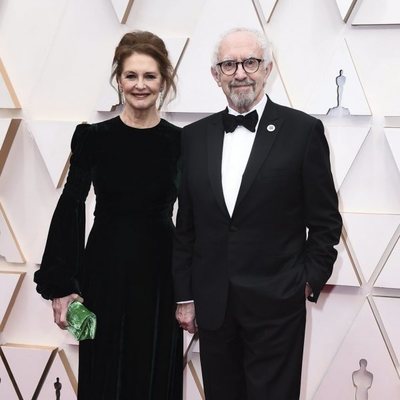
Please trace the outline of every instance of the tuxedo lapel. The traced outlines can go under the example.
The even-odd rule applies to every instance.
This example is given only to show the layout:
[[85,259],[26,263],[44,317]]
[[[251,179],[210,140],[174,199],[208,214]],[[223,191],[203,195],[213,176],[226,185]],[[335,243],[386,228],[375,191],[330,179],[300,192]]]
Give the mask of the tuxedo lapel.
[[258,171],[265,160],[267,158],[275,139],[279,133],[284,120],[280,117],[277,111],[277,106],[269,98],[259,124],[254,142],[242,180],[235,207],[235,210],[247,193],[257,175]]
[[209,123],[207,127],[207,146],[208,168],[208,173],[212,188],[218,204],[223,213],[230,217],[226,205],[223,194],[221,170],[224,135],[224,130],[222,120],[222,112],[216,114],[212,122]]

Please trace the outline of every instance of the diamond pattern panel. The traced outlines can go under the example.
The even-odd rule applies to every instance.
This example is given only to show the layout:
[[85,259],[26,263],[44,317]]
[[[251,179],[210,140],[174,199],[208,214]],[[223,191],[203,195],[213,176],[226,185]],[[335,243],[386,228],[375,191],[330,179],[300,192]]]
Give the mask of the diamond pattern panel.
[[370,127],[356,127],[334,126],[325,124],[326,129],[325,131],[331,152],[331,165],[336,189],[338,191],[351,167],[370,130]]
[[400,208],[400,176],[387,141],[383,134],[381,129],[372,126],[371,133],[367,137],[364,143],[352,165],[351,170],[342,184],[340,188],[341,208],[346,211],[372,213],[382,212],[383,213],[397,213]]
[[395,238],[397,241],[384,266],[378,278],[375,283],[375,287],[392,288],[400,289],[400,277],[399,273],[400,263],[400,242],[399,238],[400,232],[400,226],[395,234]]
[[400,357],[400,320],[398,317],[398,313],[400,305],[400,299],[396,298],[374,297],[374,301],[377,309],[382,320],[384,328],[388,336],[391,345],[395,354],[396,358],[395,363],[400,372],[400,367],[399,363]]
[[[306,107],[306,111],[312,114],[318,114],[320,115],[327,114],[329,110],[338,106],[347,109],[351,115],[372,115],[366,98],[348,47],[346,41],[340,41],[328,65],[323,68],[324,73],[320,82],[316,82],[315,90]],[[340,71],[342,71],[342,78],[338,78]]]
[[0,399],[9,400],[21,400],[20,394],[15,389],[12,379],[9,374],[7,370],[4,362],[3,355],[0,347]]
[[23,280],[25,273],[20,272],[16,272],[0,271],[0,289],[1,287],[0,296],[0,332],[3,331],[17,296]]
[[1,346],[1,348],[14,377],[23,399],[34,398],[38,393],[45,373],[55,356],[56,348],[52,347],[11,344],[6,344]]
[[0,202],[0,255],[4,257],[8,262],[13,263],[25,263],[26,261],[13,230],[3,207]]
[[21,119],[0,119],[0,176],[3,169],[13,142],[21,122]]
[[372,387],[368,390],[369,398],[374,399],[395,399],[400,397],[400,382],[391,358],[368,302],[365,302],[363,307],[355,319],[354,322],[344,340],[340,346],[336,355],[313,398],[313,400],[322,400],[355,399],[355,388],[351,378],[353,373],[360,368],[359,363],[360,359],[367,359],[367,368],[374,376]]
[[385,128],[385,134],[387,139],[394,158],[400,173],[400,128]]
[[7,133],[11,120],[12,119],[0,119],[0,148],[3,146]]
[[400,24],[400,2],[397,0],[382,0],[378,1],[374,0],[363,0],[352,23],[354,25],[387,25]]
[[68,161],[70,153],[70,144],[76,125],[80,122],[76,121],[31,121],[28,123],[30,132],[34,138],[51,178],[54,185],[57,188],[61,187],[68,169]]
[[0,108],[21,108],[18,98],[13,87],[1,58],[0,59]]
[[357,2],[357,0],[336,0],[337,5],[339,9],[341,16],[346,23],[353,9]]
[[[355,64],[368,99],[370,105],[375,115],[394,116],[400,116],[400,96],[398,96],[400,89],[400,82],[397,78],[400,65],[400,46],[398,46],[400,39],[400,30],[396,29],[363,29],[363,35],[351,34],[346,38]],[[375,60],[373,69],[371,67],[371,59]]]
[[133,4],[133,0],[111,0],[111,2],[113,6],[116,13],[117,17],[121,24],[125,24],[128,18]]
[[[385,255],[391,250],[389,244],[400,222],[400,215],[370,214],[342,213],[345,228],[348,236],[347,243],[349,247],[354,261],[361,277],[367,282],[374,271],[378,266],[381,259],[384,259]],[[373,246],[369,245],[374,242]]]
[[[305,342],[305,349],[303,361],[302,388],[301,399],[314,399],[313,395],[320,384],[337,352],[365,301],[365,296],[361,294],[359,290],[355,288],[346,288],[339,286],[325,288],[321,294],[317,304],[313,305],[307,302],[307,324]],[[332,329],[332,319],[334,319],[334,329]],[[342,397],[342,399],[351,399],[352,397]]]
[[272,16],[276,6],[279,0],[258,0],[254,3],[258,2],[262,10],[264,17],[267,22],[269,22]]
[[60,350],[57,354],[48,372],[45,380],[38,396],[38,400],[45,400],[57,398],[57,393],[62,400],[76,400],[77,386],[77,382],[66,357],[64,351]]
[[[163,0],[136,0],[137,13],[130,12],[134,0],[111,0],[114,12],[109,4],[103,9],[100,2],[86,6],[77,16],[74,3],[63,1],[59,6],[42,7],[41,46],[29,40],[27,60],[34,54],[41,61],[25,72],[19,59],[8,72],[19,79],[26,99],[36,99],[22,111],[31,117],[70,119],[87,116],[91,120],[105,116],[91,115],[93,98],[98,94],[94,84],[82,96],[81,85],[73,88],[83,70],[80,63],[85,57],[103,66],[104,41],[83,40],[80,47],[70,46],[72,29],[81,38],[98,37],[101,29],[110,39],[138,26],[157,26],[153,30],[162,37],[176,35],[179,39],[165,39],[174,61],[183,56],[178,75],[178,99],[169,106],[171,120],[190,122],[225,106],[225,99],[209,73],[209,59],[219,34],[232,26],[264,27],[275,48],[275,58],[281,66],[282,76],[276,62],[266,90],[273,100],[288,106],[293,98],[299,108],[322,116],[338,102],[338,92],[335,80],[341,68],[346,79],[340,103],[352,113],[345,119],[323,118],[330,147],[333,174],[342,202],[344,213],[345,226],[333,274],[317,305],[307,304],[308,312],[302,395],[303,400],[355,399],[355,389],[351,379],[353,372],[359,370],[359,360],[364,357],[374,378],[368,399],[399,399],[399,330],[397,297],[382,297],[364,298],[374,280],[380,295],[397,296],[400,288],[400,242],[398,186],[400,163],[400,128],[386,128],[383,136],[383,115],[400,116],[399,78],[399,29],[356,29],[341,22],[350,18],[353,25],[400,24],[400,4],[398,0],[339,0],[328,2],[317,0],[292,1],[262,0],[231,1],[195,0],[172,17],[160,16]],[[3,356],[0,360],[0,399],[36,398],[46,400],[56,398],[76,400],[76,381],[63,354],[49,348],[36,348],[42,355],[35,355],[32,346],[4,346],[14,375],[7,372]],[[25,158],[29,140],[14,140],[9,128],[20,112],[13,109],[21,107],[6,71],[0,59],[0,138],[0,174],[12,144],[12,156],[18,153],[17,162],[7,164],[0,183],[5,204],[19,235],[24,235],[24,225],[15,218],[18,206],[24,212],[39,207],[29,190],[21,191],[23,200],[16,202],[8,188],[17,183],[9,171],[18,168],[18,178],[25,179],[24,167],[33,168],[39,163],[45,181],[46,173],[39,158]],[[72,131],[64,134],[57,130],[63,121],[31,121],[29,127],[55,188],[61,186],[66,168]],[[15,0],[12,5],[0,1],[0,35],[3,39],[1,51],[13,49],[4,59],[25,45],[26,35],[38,21],[39,13],[26,13],[35,22],[24,25],[24,17],[13,21],[9,9],[15,11],[24,0]],[[0,272],[0,331],[4,328],[4,337],[12,337],[14,326],[5,322],[24,275]],[[10,262],[23,262],[24,258],[5,212],[0,203],[0,243],[1,267]],[[187,399],[203,399],[199,354],[196,348],[185,372]],[[112,88],[99,110],[110,111],[117,102]],[[89,10],[105,17],[101,24],[92,22],[84,11]],[[71,107],[57,107],[54,94],[59,96]],[[93,212],[94,202],[92,193],[87,204],[87,213]],[[68,335],[62,342],[67,352],[73,342]],[[25,297],[30,311],[35,312],[39,306]],[[26,30],[18,34],[9,28],[13,24]],[[182,26],[197,18],[197,23],[185,31]],[[18,394],[12,382],[14,376],[23,395]],[[27,343],[34,336],[34,326],[27,334]],[[120,22],[133,25],[125,28],[116,22],[115,13]],[[36,260],[30,255],[28,271]],[[74,72],[67,77],[65,65]],[[37,101],[39,94],[47,101]],[[24,242],[36,238],[23,237]]]
[[186,391],[189,395],[191,400],[205,400],[204,390],[202,384],[201,371],[201,367],[199,354],[195,354],[186,367]]
[[357,271],[352,260],[349,255],[342,237],[340,241],[336,248],[338,252],[338,256],[334,266],[332,274],[330,278],[327,283],[331,285],[359,286],[360,283],[357,277]]

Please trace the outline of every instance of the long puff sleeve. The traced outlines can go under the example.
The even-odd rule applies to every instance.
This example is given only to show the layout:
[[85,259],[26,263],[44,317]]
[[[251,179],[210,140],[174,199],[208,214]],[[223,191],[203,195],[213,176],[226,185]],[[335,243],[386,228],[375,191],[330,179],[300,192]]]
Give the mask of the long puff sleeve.
[[91,140],[92,125],[82,124],[77,126],[72,139],[71,146],[72,153],[67,180],[53,215],[40,268],[34,275],[34,280],[37,285],[37,291],[46,299],[63,297],[72,293],[80,293],[77,277],[82,267],[82,260],[85,238],[85,201],[91,185],[91,167],[93,159],[93,144]]

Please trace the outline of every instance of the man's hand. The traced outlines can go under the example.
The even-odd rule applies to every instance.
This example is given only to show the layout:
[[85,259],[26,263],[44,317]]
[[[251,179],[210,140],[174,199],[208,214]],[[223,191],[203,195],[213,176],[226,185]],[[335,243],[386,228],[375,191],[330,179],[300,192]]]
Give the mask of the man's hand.
[[74,293],[67,296],[60,298],[56,298],[52,300],[52,305],[54,318],[54,322],[62,329],[66,329],[68,325],[66,318],[67,312],[68,307],[71,302],[76,301],[83,303],[83,300],[78,294]]
[[178,304],[177,307],[175,316],[181,328],[188,331],[188,332],[193,334],[197,332],[197,325],[195,319],[195,309],[194,302],[190,302],[192,303]]

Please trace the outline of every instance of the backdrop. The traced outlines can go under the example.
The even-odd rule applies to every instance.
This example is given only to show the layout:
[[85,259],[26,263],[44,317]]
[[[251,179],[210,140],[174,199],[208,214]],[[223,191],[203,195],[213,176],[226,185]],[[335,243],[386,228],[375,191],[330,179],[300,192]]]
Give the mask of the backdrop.
[[[334,272],[317,305],[309,304],[302,392],[302,400],[400,399],[400,242],[400,4],[398,0],[178,0],[0,0],[0,399],[21,399],[76,399],[77,343],[54,325],[50,304],[36,294],[32,276],[40,262],[51,216],[63,186],[69,153],[69,145],[75,125],[82,121],[96,122],[116,115],[117,94],[108,84],[114,48],[123,34],[134,29],[150,30],[161,36],[166,42],[178,74],[178,97],[163,109],[165,119],[182,126],[225,107],[224,97],[210,75],[210,60],[214,45],[223,31],[236,26],[264,29],[273,46],[275,65],[266,90],[274,101],[301,109],[323,120],[331,150],[332,167],[345,223]],[[198,349],[196,345],[185,372],[186,400],[203,399]],[[92,220],[94,199],[91,193],[87,202],[88,226]]]

